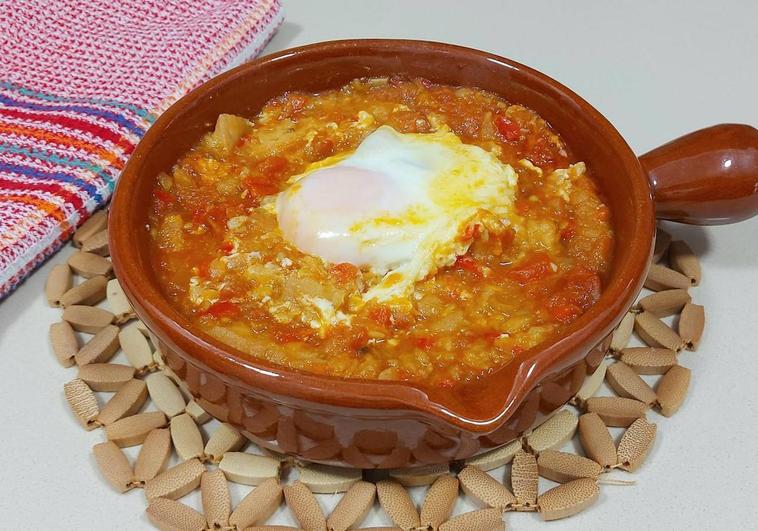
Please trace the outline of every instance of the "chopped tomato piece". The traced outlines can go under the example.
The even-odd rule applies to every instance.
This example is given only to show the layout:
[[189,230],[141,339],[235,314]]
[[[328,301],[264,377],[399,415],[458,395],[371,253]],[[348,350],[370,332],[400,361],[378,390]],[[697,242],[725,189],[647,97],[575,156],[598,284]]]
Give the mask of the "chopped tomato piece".
[[198,273],[198,277],[199,276],[204,279],[210,278],[209,266],[210,266],[211,259],[207,259],[197,264]]
[[234,246],[233,242],[227,241],[223,241],[220,246],[220,249],[224,254],[229,255],[234,250]]
[[223,287],[220,293],[220,296],[221,300],[228,300],[232,298],[237,295],[236,291],[233,288],[229,287]]
[[260,163],[259,168],[260,172],[268,176],[280,176],[287,168],[289,164],[288,160],[286,158],[279,156],[269,156]]
[[567,276],[567,286],[566,290],[570,293],[574,302],[583,308],[587,308],[596,302],[600,298],[601,290],[601,281],[599,275],[583,267],[575,267]]
[[482,277],[482,267],[480,263],[472,257],[468,255],[459,255],[454,263],[454,267],[458,270],[468,271],[478,278]]
[[599,299],[601,288],[601,281],[597,274],[581,266],[573,269],[568,273],[562,283],[563,287],[556,294],[552,296],[547,306],[550,314],[554,319],[562,323],[568,323],[574,320]]
[[513,243],[515,239],[515,233],[512,229],[508,229],[503,232],[499,237],[503,249],[510,247]]
[[220,236],[226,233],[227,227],[227,215],[226,210],[224,207],[217,205],[218,206],[213,206],[207,210],[202,223],[214,233]]
[[277,193],[279,191],[279,187],[275,184],[271,182],[262,181],[257,179],[249,178],[244,181],[245,187],[254,198],[257,198]]
[[556,148],[549,139],[544,136],[540,136],[534,143],[531,149],[531,153],[528,158],[534,163],[539,166],[544,166],[555,160],[556,156]]
[[332,154],[334,150],[334,141],[325,134],[318,134],[313,138],[307,151],[312,160],[318,160],[326,157]]
[[219,204],[208,209],[205,214],[202,223],[208,227],[214,232],[218,234],[222,234],[226,232],[226,226],[227,218],[226,209]]
[[236,304],[230,301],[224,300],[213,303],[204,313],[205,315],[209,315],[215,318],[232,317],[238,314],[238,308]]
[[355,326],[357,327],[352,327],[351,332],[350,340],[349,344],[352,349],[358,350],[364,347],[368,344],[369,336],[368,331],[365,327],[361,326]]
[[522,354],[525,350],[525,348],[520,345],[515,345],[511,350],[512,354],[515,356]]
[[414,342],[416,347],[424,350],[428,350],[433,347],[435,342],[434,338],[426,336],[421,336],[416,338]]
[[330,267],[329,272],[332,277],[334,277],[336,281],[343,284],[354,280],[358,275],[360,271],[357,267],[352,264],[344,262],[346,263],[342,263],[336,264]]
[[225,208],[219,205],[215,205],[207,210],[207,216],[211,217],[217,220],[224,219],[226,218],[226,212]]
[[576,222],[572,217],[569,221],[566,227],[561,230],[560,234],[560,238],[563,242],[569,240],[575,236],[576,232]]
[[534,256],[518,266],[508,271],[508,277],[523,285],[540,280],[554,273],[550,257],[544,253],[536,253]]
[[380,325],[386,328],[390,327],[392,319],[392,311],[388,306],[384,305],[377,305],[370,309],[369,314],[370,318],[376,322]]
[[499,133],[509,142],[514,142],[519,140],[521,135],[520,127],[517,123],[506,117],[501,115],[497,115],[494,121]]
[[315,332],[311,329],[307,329],[303,327],[293,327],[286,326],[282,327],[278,327],[273,330],[273,337],[280,343],[303,342],[308,341]]
[[473,239],[478,237],[481,233],[481,228],[480,224],[476,223],[477,224],[469,224],[466,228],[463,234],[463,240],[465,241]]
[[156,188],[153,193],[156,198],[160,201],[164,203],[171,203],[175,201],[176,197],[175,195],[170,193],[171,192],[166,191],[161,188]]

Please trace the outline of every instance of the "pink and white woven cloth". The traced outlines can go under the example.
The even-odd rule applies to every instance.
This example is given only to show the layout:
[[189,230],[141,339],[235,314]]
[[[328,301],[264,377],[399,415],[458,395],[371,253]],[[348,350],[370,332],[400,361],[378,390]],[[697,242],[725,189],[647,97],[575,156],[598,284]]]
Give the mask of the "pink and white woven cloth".
[[284,18],[279,0],[17,0],[0,3],[0,299],[7,295],[22,279],[67,241],[77,226],[111,197],[117,178],[134,147],[158,115],[188,91],[210,77],[259,53]]

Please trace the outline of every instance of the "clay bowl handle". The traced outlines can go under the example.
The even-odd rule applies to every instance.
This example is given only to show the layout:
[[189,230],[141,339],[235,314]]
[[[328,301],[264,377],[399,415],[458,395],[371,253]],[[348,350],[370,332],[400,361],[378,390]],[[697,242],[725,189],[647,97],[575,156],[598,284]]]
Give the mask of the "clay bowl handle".
[[758,130],[748,125],[732,124],[722,124],[703,129],[678,138],[641,156],[640,162],[648,174],[654,196],[657,218],[699,225],[711,225],[732,223],[758,215]]

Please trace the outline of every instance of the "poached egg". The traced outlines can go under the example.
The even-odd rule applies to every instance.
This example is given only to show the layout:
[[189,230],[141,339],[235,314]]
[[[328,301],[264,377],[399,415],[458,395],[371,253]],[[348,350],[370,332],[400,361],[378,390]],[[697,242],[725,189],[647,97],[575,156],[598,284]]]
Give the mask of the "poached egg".
[[510,223],[518,177],[511,166],[504,164],[493,154],[477,146],[466,144],[446,127],[429,134],[403,134],[388,126],[381,126],[366,137],[354,152],[336,155],[312,164],[302,173],[291,178],[286,189],[279,193],[274,204],[279,226],[285,238],[302,252],[333,263],[345,262],[370,269],[382,278],[364,293],[363,300],[388,301],[408,296],[417,282],[452,263],[468,250],[472,240],[461,237],[472,223],[487,224],[493,217],[506,226]]

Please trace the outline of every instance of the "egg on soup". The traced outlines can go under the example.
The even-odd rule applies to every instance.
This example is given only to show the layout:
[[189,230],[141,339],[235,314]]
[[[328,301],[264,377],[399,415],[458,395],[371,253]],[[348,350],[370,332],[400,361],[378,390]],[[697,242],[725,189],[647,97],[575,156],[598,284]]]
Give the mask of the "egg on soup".
[[402,134],[388,126],[382,126],[367,136],[354,152],[333,156],[313,164],[302,173],[291,178],[288,187],[277,196],[275,205],[279,226],[285,238],[301,251],[334,263],[346,262],[369,269],[381,276],[381,280],[363,295],[363,300],[386,302],[408,296],[416,282],[455,262],[457,256],[465,254],[472,240],[460,237],[472,223],[488,224],[493,217],[507,225],[512,215],[517,176],[513,168],[499,161],[495,155],[477,146],[465,144],[447,128],[428,134]]

